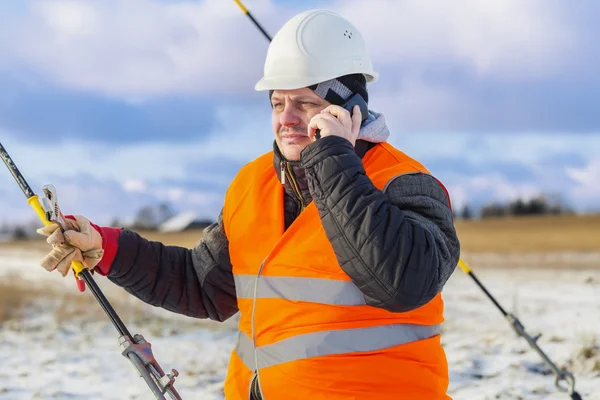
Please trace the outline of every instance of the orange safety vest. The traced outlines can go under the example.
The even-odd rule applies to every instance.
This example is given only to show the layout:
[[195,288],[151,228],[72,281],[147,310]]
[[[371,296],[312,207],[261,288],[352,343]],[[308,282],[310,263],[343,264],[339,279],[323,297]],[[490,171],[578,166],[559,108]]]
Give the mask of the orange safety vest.
[[[269,152],[243,167],[227,190],[224,209],[224,227],[227,234],[240,314],[238,341],[231,357],[224,389],[226,400],[248,400],[251,379],[256,372],[264,400],[324,399],[333,400],[363,399],[376,400],[421,399],[451,399],[446,394],[448,379],[447,361],[440,340],[440,327],[443,320],[443,302],[440,294],[423,306],[409,312],[397,313],[366,305],[363,295],[340,266],[322,225],[316,205],[312,201],[284,232],[284,189],[273,167],[273,153]],[[422,165],[387,143],[382,143],[373,147],[362,160],[367,174],[377,188],[382,189],[397,176],[416,172],[429,173]]]

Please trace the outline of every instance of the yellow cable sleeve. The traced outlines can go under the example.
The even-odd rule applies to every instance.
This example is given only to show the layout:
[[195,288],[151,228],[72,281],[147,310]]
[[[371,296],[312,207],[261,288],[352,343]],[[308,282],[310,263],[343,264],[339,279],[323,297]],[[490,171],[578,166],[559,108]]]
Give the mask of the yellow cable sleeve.
[[458,266],[467,274],[471,272],[471,270],[467,265],[462,259],[459,259]]
[[28,204],[32,207],[44,225],[47,226],[51,224],[46,218],[45,212],[41,204],[37,195],[33,195],[27,200]]
[[[28,204],[32,207],[44,225],[47,226],[51,224],[47,219],[43,208],[41,204],[37,195],[33,195],[27,200]],[[79,273],[85,269],[82,263],[78,261],[72,261],[72,267],[75,272],[78,279],[83,279],[79,277]]]
[[242,4],[240,0],[234,0],[235,2],[245,14],[248,14],[248,9]]

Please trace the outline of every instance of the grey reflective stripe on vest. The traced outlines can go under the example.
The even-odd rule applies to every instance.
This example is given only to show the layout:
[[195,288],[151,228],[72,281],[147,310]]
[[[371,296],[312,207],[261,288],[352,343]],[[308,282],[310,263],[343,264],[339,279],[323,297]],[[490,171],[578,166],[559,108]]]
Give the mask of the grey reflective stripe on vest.
[[[361,292],[352,282],[337,280],[318,278],[292,277],[283,277],[261,276],[259,280],[256,294],[256,298],[281,298],[296,301],[302,301],[333,305],[355,306],[367,304]],[[244,275],[236,274],[234,276],[237,298],[254,298],[254,288],[257,277],[254,275]]]
[[[269,345],[261,346],[256,349],[259,369],[287,362],[314,357],[361,352],[376,351],[432,337],[440,333],[441,329],[440,325],[392,324],[388,325],[351,329],[322,331],[294,336]],[[252,371],[255,367],[254,352],[252,342],[245,333],[240,332],[236,348],[237,353],[247,367]]]
[[256,365],[254,355],[254,347],[251,339],[244,333],[240,331],[238,334],[237,343],[236,341],[235,351],[247,368],[254,372]]

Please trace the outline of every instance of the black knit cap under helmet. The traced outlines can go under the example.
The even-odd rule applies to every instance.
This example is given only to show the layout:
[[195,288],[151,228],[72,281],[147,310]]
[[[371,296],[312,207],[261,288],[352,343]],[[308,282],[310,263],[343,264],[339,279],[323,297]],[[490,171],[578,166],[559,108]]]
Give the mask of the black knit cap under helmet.
[[[314,91],[319,96],[332,104],[342,106],[350,97],[356,93],[359,93],[368,104],[368,94],[366,84],[366,77],[362,74],[350,74],[309,86],[308,88]],[[269,99],[273,95],[273,90],[269,90]]]

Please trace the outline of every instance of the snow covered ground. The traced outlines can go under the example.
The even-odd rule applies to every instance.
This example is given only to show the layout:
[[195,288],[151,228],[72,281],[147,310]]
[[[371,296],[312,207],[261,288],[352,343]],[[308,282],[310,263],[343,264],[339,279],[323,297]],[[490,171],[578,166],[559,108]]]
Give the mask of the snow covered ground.
[[[16,287],[24,282],[10,274],[16,272],[35,285],[38,300],[23,310],[23,316],[0,323],[0,400],[49,399],[149,399],[153,398],[129,362],[119,352],[116,333],[90,293],[79,294],[74,287],[73,278],[47,273],[37,266],[39,255],[16,249],[0,248],[0,282]],[[566,270],[478,268],[472,264],[476,274],[503,306],[518,317],[530,334],[543,333],[538,344],[562,368],[567,367],[576,377],[576,388],[585,400],[600,399],[600,265],[593,269]],[[454,399],[570,399],[568,394],[556,390],[553,376],[523,338],[517,337],[507,321],[468,276],[458,269],[445,290],[446,314],[443,337],[451,372],[450,396]],[[98,276],[97,280],[131,331],[143,334],[152,344],[154,354],[165,371],[175,367],[180,373],[176,386],[183,399],[223,400],[222,385],[234,339],[235,320],[222,324],[189,319],[146,306]],[[67,294],[62,296],[51,295],[52,289]]]

